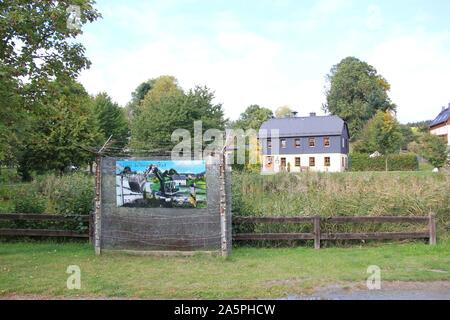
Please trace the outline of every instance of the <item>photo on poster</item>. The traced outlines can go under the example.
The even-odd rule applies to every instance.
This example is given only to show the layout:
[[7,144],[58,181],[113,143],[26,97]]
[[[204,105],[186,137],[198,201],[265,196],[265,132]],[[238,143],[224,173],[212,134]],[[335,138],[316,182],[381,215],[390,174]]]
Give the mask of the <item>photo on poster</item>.
[[116,195],[118,207],[165,208],[207,208],[206,193],[206,165],[204,160],[179,160],[175,161],[169,160],[118,160],[116,163]]

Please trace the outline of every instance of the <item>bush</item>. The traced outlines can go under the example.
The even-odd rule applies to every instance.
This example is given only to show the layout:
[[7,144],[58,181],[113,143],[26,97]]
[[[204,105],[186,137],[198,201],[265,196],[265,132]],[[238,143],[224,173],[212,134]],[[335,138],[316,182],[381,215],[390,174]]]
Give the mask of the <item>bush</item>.
[[[349,163],[351,171],[385,171],[386,167],[385,161],[386,161],[385,156],[370,158],[369,155],[360,153],[353,153],[349,155],[350,159]],[[388,155],[388,171],[415,171],[419,169],[419,163],[416,154],[399,154],[395,155]]]
[[93,206],[95,193],[94,188],[94,181],[93,177],[82,173],[75,173],[62,176],[49,175],[38,178],[38,190],[49,200],[50,211],[60,214],[69,215],[87,215],[93,210]]
[[45,198],[40,195],[33,192],[25,192],[23,193],[19,193],[15,196],[13,200],[14,210],[17,213],[34,213],[39,214],[45,212],[47,202]]

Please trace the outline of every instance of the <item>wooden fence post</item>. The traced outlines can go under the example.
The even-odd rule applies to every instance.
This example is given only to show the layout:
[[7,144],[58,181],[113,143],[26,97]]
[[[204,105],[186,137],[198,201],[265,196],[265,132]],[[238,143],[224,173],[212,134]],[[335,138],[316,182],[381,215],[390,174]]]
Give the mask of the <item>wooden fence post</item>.
[[436,245],[436,217],[435,213],[430,213],[429,216],[429,244],[432,245]]
[[89,218],[88,222],[89,226],[89,243],[92,244],[94,243],[94,213],[92,212],[90,213],[89,214]]
[[321,231],[320,226],[320,222],[321,218],[319,216],[315,216],[314,219],[314,248],[316,249],[320,249]]

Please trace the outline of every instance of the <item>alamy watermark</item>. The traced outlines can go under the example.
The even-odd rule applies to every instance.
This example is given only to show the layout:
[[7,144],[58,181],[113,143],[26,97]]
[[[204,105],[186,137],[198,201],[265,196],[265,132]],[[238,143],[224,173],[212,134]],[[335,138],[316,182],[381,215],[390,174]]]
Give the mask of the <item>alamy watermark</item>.
[[66,273],[70,275],[67,279],[66,283],[67,289],[72,290],[77,290],[81,289],[81,270],[79,266],[77,265],[69,265],[66,270]]
[[171,156],[172,160],[191,160],[193,154],[195,160],[202,160],[217,152],[232,152],[234,156],[231,160],[231,164],[250,164],[252,165],[260,163],[260,152],[269,148],[271,153],[275,154],[279,153],[279,130],[261,130],[257,131],[253,129],[229,129],[224,131],[217,129],[209,129],[203,132],[203,125],[202,121],[194,121],[194,134],[192,138],[190,130],[184,129],[176,129],[171,136],[171,141],[177,145],[171,150]]
[[375,265],[372,265],[367,268],[367,273],[371,275],[367,278],[366,284],[368,289],[371,290],[381,290],[381,271],[380,267]]
[[68,29],[71,30],[77,30],[75,31],[81,30],[82,25],[81,18],[81,10],[80,6],[76,5],[69,5],[67,9],[66,10],[67,15],[68,13],[68,17],[66,23]]

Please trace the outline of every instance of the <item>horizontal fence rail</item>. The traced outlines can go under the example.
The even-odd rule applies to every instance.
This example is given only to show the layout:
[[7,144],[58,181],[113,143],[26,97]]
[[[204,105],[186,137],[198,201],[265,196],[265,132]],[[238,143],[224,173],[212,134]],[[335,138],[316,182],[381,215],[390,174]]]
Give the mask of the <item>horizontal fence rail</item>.
[[[352,217],[348,216],[332,217],[241,217],[233,218],[233,225],[254,224],[312,224],[313,228],[311,233],[237,233],[233,234],[233,240],[238,241],[286,240],[314,240],[314,247],[320,250],[321,240],[385,240],[416,239],[428,239],[430,245],[436,244],[436,222],[435,213],[428,216],[412,217],[394,216],[372,217]],[[423,231],[413,232],[371,232],[349,233],[323,233],[321,227],[322,223],[345,224],[384,223],[402,223],[427,224],[427,229]]]
[[92,242],[93,232],[93,224],[92,215],[66,215],[44,214],[24,214],[21,213],[17,214],[0,214],[0,220],[5,221],[5,220],[14,221],[38,221],[61,222],[84,222],[89,224],[88,232],[81,233],[71,230],[38,229],[34,229],[30,228],[26,229],[18,228],[0,228],[0,236],[8,236],[51,237],[89,238]]

